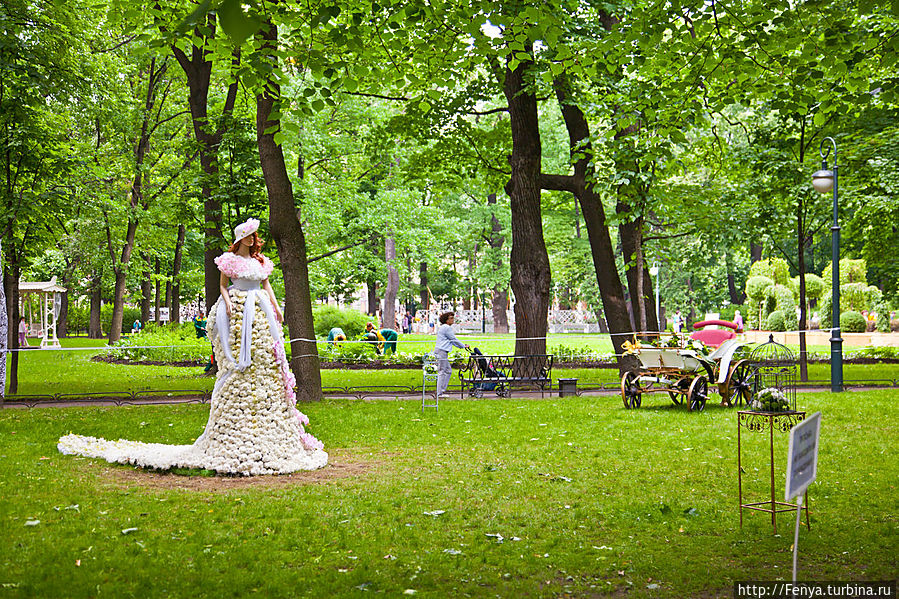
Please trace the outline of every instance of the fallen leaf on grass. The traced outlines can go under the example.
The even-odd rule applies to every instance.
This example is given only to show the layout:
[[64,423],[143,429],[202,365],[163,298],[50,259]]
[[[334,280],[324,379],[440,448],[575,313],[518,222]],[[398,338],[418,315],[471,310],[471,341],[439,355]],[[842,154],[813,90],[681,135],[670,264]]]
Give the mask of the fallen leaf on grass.
[[443,552],[444,553],[451,555],[459,555],[462,553],[461,551],[456,549],[451,548],[449,549],[444,549]]
[[498,543],[502,543],[504,538],[501,534],[497,533],[486,533],[486,535],[485,536],[496,539],[497,544]]
[[40,524],[40,520],[27,520],[24,525],[24,526],[29,527],[36,526]]
[[441,515],[445,513],[445,510],[435,510],[433,511],[429,511],[423,512],[424,515],[433,516],[437,516]]
[[123,535],[127,535],[138,531],[140,529],[136,528],[126,528],[121,531],[122,536]]

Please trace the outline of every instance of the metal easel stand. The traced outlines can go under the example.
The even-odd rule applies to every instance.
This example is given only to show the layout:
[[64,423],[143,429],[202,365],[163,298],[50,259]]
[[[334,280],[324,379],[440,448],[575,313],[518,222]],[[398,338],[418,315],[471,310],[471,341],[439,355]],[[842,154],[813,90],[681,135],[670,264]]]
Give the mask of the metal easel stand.
[[[774,432],[789,432],[792,427],[806,418],[806,412],[802,411],[776,412],[760,412],[746,410],[738,412],[737,418],[738,446],[738,490],[740,509],[740,528],[743,526],[743,509],[771,514],[771,522],[776,535],[777,529],[776,514],[783,512],[788,512],[799,506],[805,509],[806,519],[806,526],[810,531],[810,525],[808,509],[808,496],[806,490],[804,506],[801,501],[796,504],[776,500],[774,445]],[[752,432],[769,433],[770,483],[770,499],[756,502],[744,502],[742,483],[742,436],[740,431],[744,428]]]
[[[422,396],[421,411],[424,412],[424,408],[429,407],[435,408],[439,412],[439,398],[436,394],[436,382],[438,377],[437,366],[437,357],[432,353],[428,353],[423,356],[422,363],[422,372],[423,376],[422,389]],[[427,401],[428,394],[427,387],[429,381],[433,381],[435,385],[435,390],[433,396],[433,404]]]

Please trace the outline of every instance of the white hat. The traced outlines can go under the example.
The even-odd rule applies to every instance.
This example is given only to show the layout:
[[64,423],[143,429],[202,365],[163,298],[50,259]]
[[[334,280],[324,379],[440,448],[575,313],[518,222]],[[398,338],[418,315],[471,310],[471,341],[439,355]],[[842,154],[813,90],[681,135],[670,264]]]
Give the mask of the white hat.
[[258,230],[260,223],[261,222],[257,219],[252,218],[234,228],[235,242],[239,241]]

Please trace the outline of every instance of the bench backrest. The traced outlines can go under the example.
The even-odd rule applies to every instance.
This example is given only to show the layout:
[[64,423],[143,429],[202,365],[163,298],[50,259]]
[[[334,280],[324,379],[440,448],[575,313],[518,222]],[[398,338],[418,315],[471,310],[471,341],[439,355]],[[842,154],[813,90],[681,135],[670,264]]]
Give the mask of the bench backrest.
[[554,355],[550,354],[514,356],[508,355],[488,355],[472,354],[469,358],[468,363],[462,368],[462,372],[470,371],[473,377],[488,377],[542,379],[548,378],[552,368]]

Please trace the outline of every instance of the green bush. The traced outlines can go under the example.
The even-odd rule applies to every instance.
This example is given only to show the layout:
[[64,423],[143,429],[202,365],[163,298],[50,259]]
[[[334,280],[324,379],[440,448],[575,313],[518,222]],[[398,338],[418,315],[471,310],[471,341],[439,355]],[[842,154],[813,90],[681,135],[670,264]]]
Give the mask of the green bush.
[[[866,261],[862,259],[857,260],[851,259],[840,259],[839,264],[840,280],[841,286],[848,283],[861,283],[866,284]],[[829,288],[832,284],[832,262],[827,265],[822,273],[823,280],[827,282]]]
[[847,283],[840,285],[840,299],[841,309],[860,312],[868,307],[867,298],[868,300],[868,285],[864,283]]
[[889,305],[882,301],[881,303],[877,304],[874,309],[877,315],[876,318],[876,331],[884,333],[890,333],[890,312]]
[[818,310],[820,321],[819,325],[820,329],[830,329],[832,326],[832,314],[833,310],[832,305],[832,296],[828,293],[822,297],[818,306]]
[[771,278],[763,276],[754,276],[747,279],[745,292],[748,298],[759,301],[766,297],[767,289],[774,285],[774,282]]
[[326,337],[331,329],[335,327],[341,328],[350,340],[357,339],[364,333],[366,324],[374,319],[358,310],[350,309],[342,309],[329,305],[319,305],[313,307],[314,330],[317,336]]
[[149,361],[158,362],[171,362],[192,361],[204,363],[212,352],[210,342],[204,338],[200,339],[196,338],[192,325],[189,329],[183,326],[175,327],[159,327],[148,325],[140,334],[127,336],[121,339],[112,347],[102,353],[117,359],[122,359],[137,362]]
[[[140,320],[141,316],[141,311],[139,307],[125,305],[123,309],[123,316],[121,328],[121,333],[127,333],[131,331],[134,320]],[[111,328],[113,305],[108,303],[101,306],[101,325],[104,333],[108,334]],[[145,327],[148,324],[144,323]]]
[[853,310],[848,310],[840,314],[840,327],[842,332],[853,333],[862,333],[866,331],[866,318],[860,313]]
[[773,283],[787,285],[789,281],[789,267],[787,263],[784,259],[772,257],[755,262],[750,267],[749,277],[765,277],[771,279]]
[[885,359],[899,359],[899,347],[877,346],[879,347],[867,347],[856,350],[846,351],[850,358],[862,358]]
[[786,329],[784,313],[778,310],[774,310],[768,316],[766,322],[766,329],[772,331],[785,331]]
[[89,328],[90,312],[89,304],[80,304],[70,301],[67,314],[67,328],[70,334],[74,334],[83,332],[87,332]]
[[826,288],[824,281],[820,276],[810,273],[806,273],[806,293],[807,299],[820,299]]

